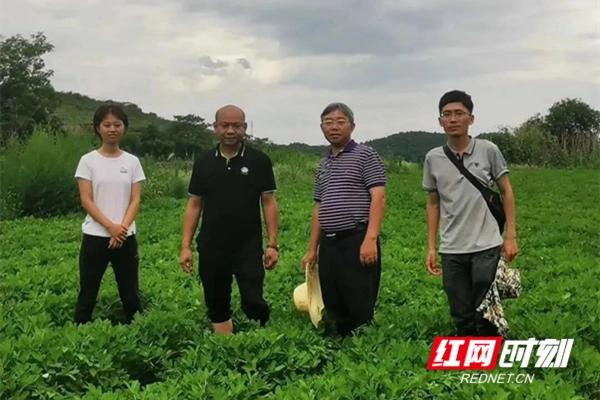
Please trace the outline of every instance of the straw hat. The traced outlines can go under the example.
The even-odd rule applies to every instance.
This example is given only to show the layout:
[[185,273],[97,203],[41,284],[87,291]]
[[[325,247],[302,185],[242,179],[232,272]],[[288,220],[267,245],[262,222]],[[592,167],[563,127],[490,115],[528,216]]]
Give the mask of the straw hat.
[[318,271],[318,264],[315,263],[312,267],[308,266],[305,269],[305,282],[296,287],[293,293],[293,299],[297,309],[302,312],[308,312],[311,320],[314,326],[317,327],[322,317],[322,312],[324,309],[324,304],[322,298],[321,290]]

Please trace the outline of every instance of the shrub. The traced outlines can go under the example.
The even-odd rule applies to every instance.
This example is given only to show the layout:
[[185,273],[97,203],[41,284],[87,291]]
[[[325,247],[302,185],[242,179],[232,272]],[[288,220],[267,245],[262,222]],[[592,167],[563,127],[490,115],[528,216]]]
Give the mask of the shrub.
[[[11,219],[28,216],[41,218],[58,216],[81,211],[78,189],[74,174],[81,156],[95,148],[96,140],[89,135],[55,135],[42,129],[37,129],[29,140],[25,142],[12,141],[3,151],[0,160],[2,178],[0,182],[0,219]],[[191,163],[175,162],[159,163],[151,159],[141,159],[147,179],[142,195],[143,200],[165,197],[181,199],[186,197],[191,169]]]
[[600,143],[599,143],[594,146],[594,147],[590,155],[589,156],[589,168],[596,170],[600,169]]
[[88,136],[70,135],[72,136],[56,135],[42,129],[36,129],[30,139],[26,142],[13,141],[4,149],[0,161],[0,168],[2,172],[2,178],[0,182],[0,192],[1,218],[6,219],[28,216],[38,217],[42,218],[63,215],[77,210],[80,204],[77,186],[74,175],[78,163],[81,156],[93,148],[93,139]]
[[142,191],[142,201],[147,200],[151,200],[166,197],[180,199],[187,198],[189,181],[191,175],[192,167],[192,163],[170,162],[158,162],[149,158],[141,160],[147,180]]
[[406,172],[413,169],[418,169],[419,165],[415,163],[410,163],[405,161],[401,158],[392,156],[383,156],[382,158],[386,172],[387,174],[400,173]]

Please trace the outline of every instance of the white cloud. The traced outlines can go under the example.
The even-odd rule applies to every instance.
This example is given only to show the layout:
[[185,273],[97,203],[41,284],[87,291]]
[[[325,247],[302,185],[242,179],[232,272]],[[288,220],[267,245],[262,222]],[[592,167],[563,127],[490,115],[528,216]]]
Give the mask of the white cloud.
[[176,114],[196,113],[211,122],[216,109],[231,102],[244,108],[257,136],[280,142],[303,141],[309,143],[324,143],[318,124],[319,113],[330,101],[344,101],[354,109],[357,120],[356,139],[365,140],[407,130],[440,131],[436,119],[438,98],[446,91],[457,88],[474,95],[476,121],[472,133],[491,131],[502,125],[515,125],[565,97],[578,97],[599,109],[600,66],[598,55],[598,2],[592,1],[541,3],[530,0],[510,0],[488,3],[471,0],[417,1],[356,1],[350,6],[334,2],[257,1],[250,6],[248,2],[215,0],[198,3],[187,0],[160,2],[154,0],[106,1],[47,0],[4,0],[3,5],[3,36],[44,31],[56,49],[45,58],[47,66],[55,71],[53,83],[58,90],[79,92],[92,97],[134,102],[144,110],[169,118]]

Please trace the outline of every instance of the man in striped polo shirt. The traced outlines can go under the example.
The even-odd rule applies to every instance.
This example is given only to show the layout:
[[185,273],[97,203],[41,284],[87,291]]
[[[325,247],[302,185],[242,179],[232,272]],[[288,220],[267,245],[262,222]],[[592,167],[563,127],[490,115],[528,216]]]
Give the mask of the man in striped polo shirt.
[[380,226],[384,215],[386,174],[382,160],[374,149],[365,145],[356,143],[351,137],[355,124],[352,110],[344,103],[332,103],[325,108],[321,115],[321,129],[331,148],[319,164],[315,175],[313,196],[315,203],[312,217],[311,234],[307,253],[302,260],[303,267],[312,266],[319,259],[319,275],[325,309],[335,323],[338,333],[344,336],[352,333],[355,328],[368,323],[372,320],[380,282],[381,269]]

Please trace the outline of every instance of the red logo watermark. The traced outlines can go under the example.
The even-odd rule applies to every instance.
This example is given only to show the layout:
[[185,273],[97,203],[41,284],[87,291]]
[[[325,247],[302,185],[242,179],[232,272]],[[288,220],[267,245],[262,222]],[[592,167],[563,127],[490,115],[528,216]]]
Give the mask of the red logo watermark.
[[498,356],[498,351],[501,345],[502,337],[481,337],[477,338],[467,337],[435,337],[430,354],[427,366],[427,370],[494,370]]

